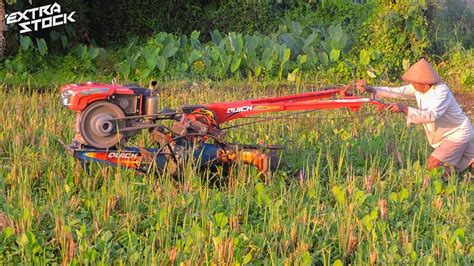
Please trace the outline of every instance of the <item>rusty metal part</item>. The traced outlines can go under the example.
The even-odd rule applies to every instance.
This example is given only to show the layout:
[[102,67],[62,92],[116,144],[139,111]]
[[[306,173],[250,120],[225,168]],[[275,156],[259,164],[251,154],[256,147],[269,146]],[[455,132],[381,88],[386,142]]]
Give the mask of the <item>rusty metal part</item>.
[[186,127],[179,122],[176,121],[172,126],[170,130],[171,130],[171,132],[179,136],[186,134],[187,130]]
[[140,152],[144,159],[153,159],[153,153],[144,148],[140,147],[138,147],[140,151]]
[[190,123],[188,127],[190,129],[197,133],[203,134],[207,134],[209,129],[209,126],[199,121],[194,121]]
[[223,141],[224,138],[226,134],[226,132],[220,129],[213,127],[208,130],[208,134],[209,134],[214,136],[221,141]]
[[153,142],[159,144],[161,148],[162,147],[166,145],[166,143],[171,139],[167,139],[169,138],[168,135],[165,134],[157,130],[153,130],[151,133],[151,135]]

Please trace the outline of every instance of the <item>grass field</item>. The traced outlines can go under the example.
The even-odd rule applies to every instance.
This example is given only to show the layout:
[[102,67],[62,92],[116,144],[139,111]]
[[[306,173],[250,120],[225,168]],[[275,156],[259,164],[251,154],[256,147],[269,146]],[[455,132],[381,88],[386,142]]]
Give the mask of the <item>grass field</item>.
[[[361,118],[343,118],[358,115],[345,110],[321,111],[290,119],[255,125],[229,132],[229,140],[245,143],[287,144],[284,159],[293,169],[304,168],[308,178],[304,183],[283,172],[276,173],[266,180],[257,174],[255,169],[242,165],[237,167],[224,183],[209,184],[190,168],[180,183],[167,176],[143,176],[129,170],[95,165],[88,174],[64,150],[57,140],[72,140],[74,114],[60,105],[58,91],[42,93],[21,92],[15,88],[0,90],[0,264],[24,263],[39,264],[182,264],[186,265],[205,264],[325,265],[358,264],[473,264],[474,258],[472,219],[473,187],[470,174],[465,173],[446,182],[435,172],[426,173],[423,166],[430,150],[421,128],[406,128],[403,116],[396,114],[377,114],[370,107],[360,111]],[[185,103],[207,103],[305,91],[306,87],[251,85],[177,83],[160,89],[160,107],[176,107]],[[136,143],[143,143],[145,136],[141,135]]]

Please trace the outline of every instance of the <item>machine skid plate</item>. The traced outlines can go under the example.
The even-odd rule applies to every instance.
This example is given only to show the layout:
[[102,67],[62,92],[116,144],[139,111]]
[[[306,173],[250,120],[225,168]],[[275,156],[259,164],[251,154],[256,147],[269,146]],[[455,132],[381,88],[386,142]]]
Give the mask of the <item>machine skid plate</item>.
[[[125,147],[119,150],[117,149],[109,149],[79,148],[70,147],[74,157],[83,162],[95,162],[103,164],[120,166],[123,167],[138,170],[136,171],[147,173],[155,164],[158,171],[163,171],[166,167],[166,163],[171,160],[168,154],[164,152],[156,153],[159,152],[159,148],[142,149],[134,147]],[[199,160],[202,166],[209,162],[217,159],[218,155],[218,148],[214,145],[206,143],[201,145],[192,152],[195,161]]]

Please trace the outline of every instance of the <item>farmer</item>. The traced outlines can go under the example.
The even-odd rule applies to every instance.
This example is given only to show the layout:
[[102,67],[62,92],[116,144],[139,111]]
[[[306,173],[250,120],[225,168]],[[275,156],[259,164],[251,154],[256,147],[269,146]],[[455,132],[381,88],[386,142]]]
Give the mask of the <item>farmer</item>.
[[422,124],[429,142],[429,144],[435,149],[429,157],[426,166],[428,170],[440,167],[444,165],[453,165],[458,171],[462,171],[470,167],[472,172],[474,168],[474,144],[473,140],[474,132],[472,125],[467,116],[463,112],[447,85],[441,81],[438,75],[429,62],[423,58],[411,66],[408,70],[401,78],[410,84],[399,87],[376,87],[368,86],[364,80],[357,81],[356,85],[359,90],[374,93],[380,98],[415,99],[418,105],[418,108],[411,107],[401,103],[393,103],[388,105],[387,109],[393,112],[403,112],[407,117],[407,125],[416,124]]

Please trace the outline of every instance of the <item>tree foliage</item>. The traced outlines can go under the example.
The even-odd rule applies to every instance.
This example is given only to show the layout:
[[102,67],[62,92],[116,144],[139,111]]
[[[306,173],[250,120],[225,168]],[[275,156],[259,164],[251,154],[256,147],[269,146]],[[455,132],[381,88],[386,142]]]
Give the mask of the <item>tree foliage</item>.
[[[449,21],[439,22],[437,28],[433,26],[439,19],[438,15],[460,5],[443,7],[436,1],[377,1],[373,0],[361,1],[342,0],[332,1],[225,1],[155,0],[133,1],[78,1],[66,0],[61,3],[65,10],[77,12],[77,23],[23,36],[14,33],[14,29],[9,30],[10,47],[10,57],[3,62],[4,69],[0,74],[7,81],[13,79],[27,80],[40,71],[78,75],[103,74],[133,81],[144,81],[150,78],[171,79],[183,78],[204,79],[226,79],[230,78],[269,79],[296,81],[319,72],[334,78],[350,77],[351,68],[358,67],[366,78],[396,79],[409,65],[423,55],[434,59],[448,49],[451,43],[459,43],[468,49],[471,44],[460,35],[470,36],[470,28],[460,27],[462,20],[450,32]],[[14,9],[23,10],[29,5],[24,1],[19,0],[13,5],[7,6],[7,13]],[[37,0],[34,5],[45,4],[45,0]],[[453,19],[464,18],[453,15]]]

